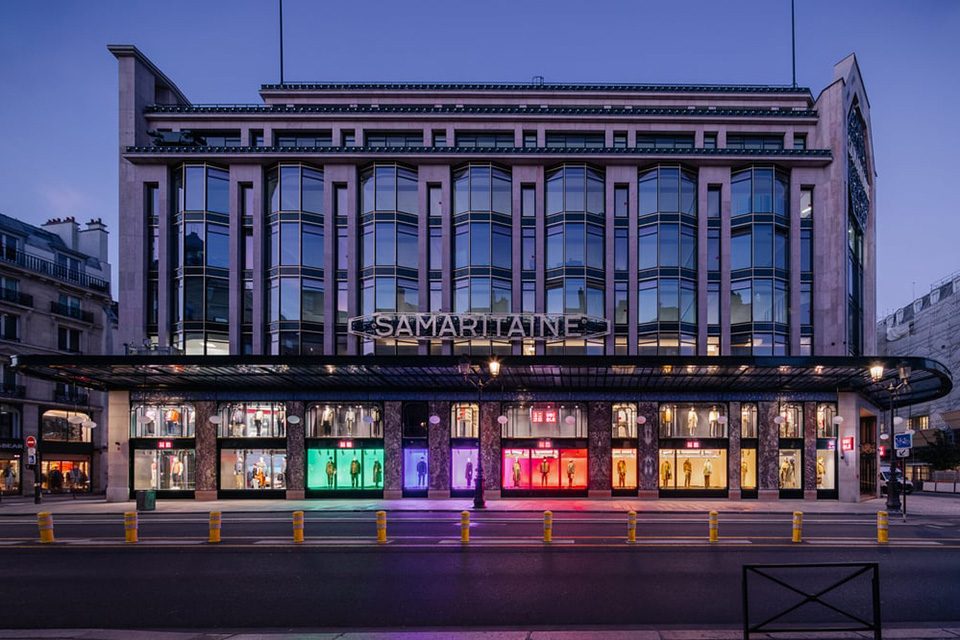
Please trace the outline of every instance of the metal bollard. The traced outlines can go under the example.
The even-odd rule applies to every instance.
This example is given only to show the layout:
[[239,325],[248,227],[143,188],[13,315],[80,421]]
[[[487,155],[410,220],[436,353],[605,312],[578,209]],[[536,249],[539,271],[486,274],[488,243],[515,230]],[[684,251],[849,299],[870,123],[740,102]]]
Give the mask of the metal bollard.
[[792,543],[802,543],[802,520],[803,516],[802,512],[796,511],[793,513],[792,536]]
[[387,516],[386,511],[376,511],[377,543],[382,544],[387,543],[387,537],[386,522]]
[[294,511],[292,516],[293,528],[293,543],[304,543],[304,511]]
[[209,530],[208,543],[221,543],[221,527],[222,519],[221,512],[216,511],[214,512],[210,512],[209,519]]
[[714,543],[718,542],[718,512],[712,510],[709,514],[709,542]]
[[135,512],[124,512],[125,543],[138,543],[138,514]]
[[465,544],[469,543],[470,535],[469,527],[470,525],[470,513],[465,510],[461,512],[461,543]]
[[551,511],[544,511],[543,518],[543,537],[544,543],[552,543],[553,515]]
[[887,544],[889,540],[889,525],[888,512],[884,511],[879,511],[877,514],[877,542],[880,544]]
[[38,520],[38,526],[40,539],[40,543],[53,543],[55,540],[53,518],[51,512],[41,512],[37,514]]
[[631,510],[627,515],[627,543],[636,543],[637,513]]

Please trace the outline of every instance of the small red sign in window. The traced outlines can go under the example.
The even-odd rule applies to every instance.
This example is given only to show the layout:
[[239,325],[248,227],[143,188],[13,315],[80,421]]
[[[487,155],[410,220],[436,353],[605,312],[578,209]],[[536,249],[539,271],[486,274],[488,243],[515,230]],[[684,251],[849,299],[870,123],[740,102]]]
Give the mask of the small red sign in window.
[[842,452],[854,451],[854,437],[844,437],[842,440]]

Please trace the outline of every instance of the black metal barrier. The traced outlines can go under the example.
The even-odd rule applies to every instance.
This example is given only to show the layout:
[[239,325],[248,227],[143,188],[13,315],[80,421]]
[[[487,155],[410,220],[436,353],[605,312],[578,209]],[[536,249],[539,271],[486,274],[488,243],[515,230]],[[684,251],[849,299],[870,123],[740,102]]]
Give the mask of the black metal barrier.
[[[881,640],[880,596],[879,591],[879,563],[814,563],[810,564],[788,564],[742,565],[743,640],[749,640],[751,634],[872,631],[876,640]],[[826,601],[823,597],[862,576],[870,576],[871,619]],[[786,622],[786,617],[808,604],[816,605],[834,613],[835,620],[817,626],[809,615],[802,623]],[[762,581],[764,602],[770,610],[764,613],[765,619],[760,622],[752,623],[750,617],[750,579],[753,575],[753,586]],[[830,575],[828,586],[811,589],[807,585],[797,586],[797,580],[810,577],[811,570]],[[770,582],[782,588],[777,590]],[[792,596],[789,603],[786,596]]]

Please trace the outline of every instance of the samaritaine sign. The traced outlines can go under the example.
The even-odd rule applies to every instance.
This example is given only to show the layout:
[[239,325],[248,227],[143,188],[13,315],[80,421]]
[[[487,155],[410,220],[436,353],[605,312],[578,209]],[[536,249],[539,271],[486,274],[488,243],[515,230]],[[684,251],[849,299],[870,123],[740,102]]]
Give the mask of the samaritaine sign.
[[594,338],[609,334],[609,323],[606,319],[579,315],[528,313],[506,314],[454,313],[377,313],[370,315],[351,318],[348,325],[350,334],[381,339],[439,340],[492,339],[514,341],[533,339],[549,342],[571,338],[576,339]]

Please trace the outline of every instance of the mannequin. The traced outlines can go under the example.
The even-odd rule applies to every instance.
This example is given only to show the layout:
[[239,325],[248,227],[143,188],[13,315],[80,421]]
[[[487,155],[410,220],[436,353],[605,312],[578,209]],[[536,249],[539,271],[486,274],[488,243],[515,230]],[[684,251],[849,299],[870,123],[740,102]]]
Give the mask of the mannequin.
[[361,466],[355,455],[350,464],[351,488],[360,488],[360,478]]
[[671,483],[672,477],[672,470],[670,461],[664,460],[661,464],[661,472],[662,482],[661,486],[665,488],[669,488]]
[[372,467],[373,473],[373,479],[375,487],[379,487],[382,480],[382,466],[379,460],[375,460]]
[[692,406],[687,413],[686,421],[688,434],[690,437],[694,437],[696,435],[699,419],[695,409]]
[[749,469],[748,464],[746,460],[741,460],[740,468],[741,480],[741,488],[744,488],[746,484],[746,477]]
[[616,468],[618,476],[618,488],[625,488],[625,479],[627,468],[626,463],[624,459],[617,460]]
[[[0,474],[3,480],[3,490],[7,492],[12,492],[15,480],[15,475],[11,464],[7,463]],[[155,475],[155,462],[151,464]]]
[[184,468],[183,462],[179,459],[177,459],[172,463],[171,474],[171,482],[175,488],[180,488],[182,483],[182,479]]
[[710,433],[711,437],[716,437],[720,436],[718,426],[719,428],[719,413],[716,407],[712,407],[708,413],[708,420]]
[[617,410],[616,418],[617,432],[619,438],[627,437],[627,426],[628,422],[627,411],[622,408]]
[[[150,469],[151,475],[151,488],[154,488],[158,487],[157,468],[157,463],[156,459],[151,461]],[[5,487],[5,488],[9,490],[9,487]],[[6,468],[9,469],[9,464]]]
[[267,488],[268,483],[265,471],[267,466],[263,457],[261,456],[256,463],[255,468],[256,488],[260,489]]
[[254,415],[254,426],[256,430],[256,436],[259,437],[261,436],[263,423],[263,413],[261,410],[257,410]]
[[326,465],[325,470],[327,478],[327,487],[331,489],[336,487],[336,465],[332,457],[329,457]]
[[682,466],[684,477],[684,488],[689,488],[691,483],[692,465],[689,459],[685,459]]
[[371,409],[370,414],[372,419],[373,435],[378,436],[380,432],[380,412],[378,408],[375,407]]
[[472,460],[468,457],[465,467],[465,479],[467,488],[472,487],[473,483],[473,472],[474,472]]
[[333,409],[327,404],[323,409],[321,415],[321,423],[324,436],[330,436],[332,432]]
[[567,464],[566,471],[567,476],[568,480],[568,488],[572,488],[576,467],[574,460],[569,460]]
[[823,478],[825,474],[825,465],[824,460],[822,456],[817,456],[816,467],[816,473],[817,487],[820,488],[823,483]]
[[710,460],[706,460],[703,468],[704,482],[705,488],[711,488],[712,464]]
[[345,416],[348,437],[353,435],[353,430],[356,418],[356,414],[353,407],[348,407]]
[[522,470],[520,464],[519,459],[515,459],[512,466],[513,484],[514,487],[520,487],[521,475]]
[[238,450],[235,457],[234,472],[234,488],[240,490],[244,488],[244,462],[242,453]]
[[425,478],[427,471],[427,464],[424,457],[422,455],[416,465],[417,477],[417,487],[425,486]]
[[548,478],[550,470],[550,462],[548,458],[543,458],[540,463],[539,468],[541,479],[541,487],[546,487],[548,482]]
[[674,435],[673,414],[671,407],[668,404],[663,411],[663,420],[666,427],[669,435]]
[[791,486],[795,485],[796,481],[796,467],[795,462],[791,457],[788,461],[788,476],[789,482]]

